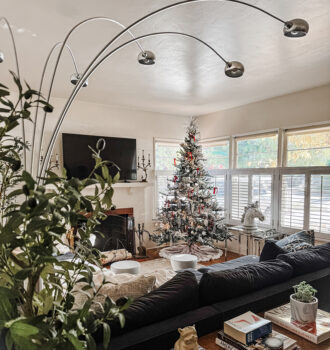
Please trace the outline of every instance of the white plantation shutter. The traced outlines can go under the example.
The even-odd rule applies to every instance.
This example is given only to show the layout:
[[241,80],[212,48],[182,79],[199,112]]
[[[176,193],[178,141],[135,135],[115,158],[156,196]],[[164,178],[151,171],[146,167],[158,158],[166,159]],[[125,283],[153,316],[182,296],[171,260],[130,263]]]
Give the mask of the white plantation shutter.
[[315,230],[316,232],[330,234],[330,175],[311,175],[310,196],[310,219],[309,217],[310,228]]
[[282,176],[281,203],[281,227],[294,228],[299,229],[303,229],[304,225],[304,211],[305,189],[305,174],[286,174]]
[[211,191],[213,192],[214,187],[217,187],[217,190],[215,195],[218,205],[223,208],[225,207],[225,175],[216,175],[211,177],[210,177],[208,182],[209,182],[212,187]]
[[273,176],[270,174],[264,174],[260,175],[252,175],[252,202],[258,201],[261,212],[265,215],[265,219],[262,223],[267,225],[271,225],[272,217],[272,199],[273,195],[272,191],[273,185]]
[[168,181],[166,180],[170,177],[167,175],[157,175],[156,185],[157,187],[157,208],[160,209],[162,208],[166,199],[166,193],[168,192],[167,187]]
[[232,175],[232,182],[231,205],[231,218],[235,220],[240,220],[244,210],[244,207],[248,204],[249,198],[249,193],[248,184],[249,182],[248,175],[234,174],[236,175]]

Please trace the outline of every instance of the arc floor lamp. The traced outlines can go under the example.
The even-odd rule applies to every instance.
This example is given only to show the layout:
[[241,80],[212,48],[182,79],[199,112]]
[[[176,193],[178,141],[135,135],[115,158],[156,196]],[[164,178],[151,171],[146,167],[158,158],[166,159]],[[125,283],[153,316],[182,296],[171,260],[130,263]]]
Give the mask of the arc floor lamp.
[[[156,63],[156,55],[150,50],[145,50],[140,42],[148,37],[164,35],[177,35],[198,41],[217,55],[225,64],[224,72],[227,77],[234,78],[238,78],[242,76],[244,72],[244,65],[237,61],[228,61],[221,55],[210,45],[201,39],[187,33],[172,31],[165,31],[150,33],[135,37],[131,30],[136,26],[146,20],[163,12],[179,6],[190,5],[194,3],[214,1],[219,2],[229,2],[248,7],[259,11],[283,24],[283,32],[286,37],[296,38],[305,36],[309,30],[309,25],[305,20],[298,18],[286,21],[257,6],[238,0],[184,0],[168,5],[153,11],[138,19],[126,27],[121,23],[113,19],[106,17],[92,17],[80,22],[70,29],[63,41],[54,45],[48,55],[42,72],[39,90],[42,93],[43,84],[50,57],[59,46],[59,50],[51,76],[49,88],[44,94],[49,102],[50,102],[54,82],[62,54],[66,47],[71,55],[75,71],[72,75],[70,80],[74,87],[64,106],[58,118],[47,145],[45,155],[40,163],[40,158],[47,113],[37,106],[34,118],[30,163],[31,164],[27,164],[25,150],[24,153],[24,166],[26,170],[29,167],[32,173],[41,177],[45,174],[54,146],[56,140],[63,122],[71,105],[81,88],[87,87],[89,77],[111,56],[127,46],[134,43],[138,46],[139,51],[138,58],[139,63],[145,65],[151,65]],[[123,29],[112,38],[107,43],[94,57],[82,73],[78,70],[75,57],[67,42],[73,32],[82,26],[92,21],[109,21],[119,26]],[[16,46],[13,33],[9,23],[5,17],[0,17],[7,24],[10,34],[15,56],[16,70],[16,74],[20,78],[19,66]],[[130,35],[131,39],[113,48],[109,52],[108,50],[114,43],[126,33]],[[38,145],[36,146],[38,116],[40,111],[43,113]],[[22,121],[22,141],[26,141],[24,121]],[[0,63],[4,61],[5,55],[0,52]],[[37,157],[34,157],[35,151],[37,147]]]

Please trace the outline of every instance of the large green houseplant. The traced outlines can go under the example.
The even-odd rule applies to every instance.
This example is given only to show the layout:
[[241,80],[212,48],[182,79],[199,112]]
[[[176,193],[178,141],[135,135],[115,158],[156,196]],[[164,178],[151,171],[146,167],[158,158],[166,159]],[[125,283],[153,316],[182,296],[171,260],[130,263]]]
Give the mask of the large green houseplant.
[[[107,348],[110,338],[109,320],[119,317],[123,325],[124,321],[121,311],[128,306],[119,307],[107,298],[96,318],[93,312],[94,297],[100,291],[93,283],[93,265],[99,265],[99,252],[90,246],[89,236],[104,217],[103,210],[112,207],[113,183],[119,179],[119,173],[113,179],[109,173],[107,163],[101,160],[99,152],[93,151],[95,167],[91,174],[84,180],[73,178],[69,180],[50,171],[44,179],[35,179],[27,172],[22,170],[21,161],[21,152],[25,146],[18,137],[10,136],[22,119],[29,120],[31,111],[37,103],[49,112],[53,110],[37,91],[31,89],[28,85],[24,89],[18,78],[12,73],[18,92],[17,99],[12,101],[8,88],[1,84],[0,89],[0,316],[0,348],[5,347],[9,350],[59,349],[64,350],[96,349],[96,345],[92,335],[101,327],[103,328],[103,347]],[[57,243],[62,243],[62,236],[72,227],[77,226],[78,222],[83,223],[78,230],[79,240],[71,261],[58,261],[56,257],[59,253],[56,247]],[[94,296],[89,298],[79,310],[73,310],[74,297],[72,290],[77,282],[87,282],[86,289],[93,288]],[[96,186],[93,195],[83,195],[83,190],[90,185]]]

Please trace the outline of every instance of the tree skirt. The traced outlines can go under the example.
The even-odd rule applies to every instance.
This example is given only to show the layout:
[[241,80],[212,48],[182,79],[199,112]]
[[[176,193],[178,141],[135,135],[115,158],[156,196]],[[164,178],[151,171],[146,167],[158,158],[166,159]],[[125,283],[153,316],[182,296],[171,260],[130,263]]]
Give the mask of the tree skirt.
[[187,245],[180,244],[182,245],[176,245],[164,248],[160,250],[159,255],[161,257],[169,259],[174,255],[179,254],[191,254],[197,256],[198,261],[209,261],[215,259],[217,259],[221,257],[223,253],[222,250],[213,248],[208,246],[203,246],[193,245],[190,247]]

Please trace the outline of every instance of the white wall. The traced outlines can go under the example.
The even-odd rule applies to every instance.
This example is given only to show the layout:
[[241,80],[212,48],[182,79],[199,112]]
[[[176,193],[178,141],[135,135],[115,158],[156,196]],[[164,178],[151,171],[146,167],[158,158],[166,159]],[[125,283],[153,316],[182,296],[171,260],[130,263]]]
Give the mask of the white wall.
[[327,121],[330,121],[330,85],[319,87],[258,102],[206,115],[200,116],[199,122],[202,139],[223,136],[228,136],[278,128],[284,128]]

